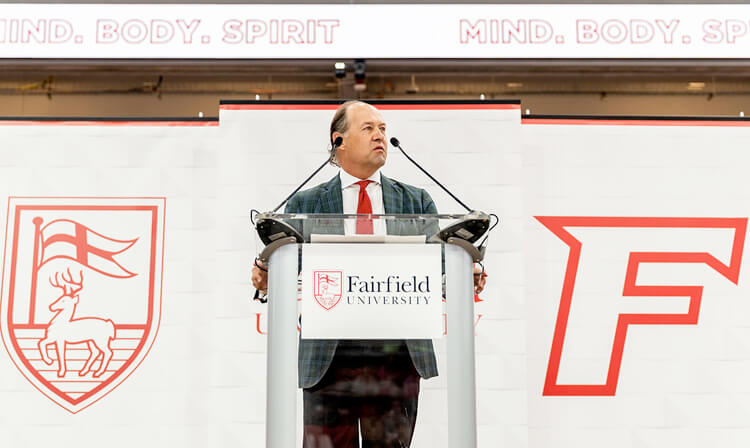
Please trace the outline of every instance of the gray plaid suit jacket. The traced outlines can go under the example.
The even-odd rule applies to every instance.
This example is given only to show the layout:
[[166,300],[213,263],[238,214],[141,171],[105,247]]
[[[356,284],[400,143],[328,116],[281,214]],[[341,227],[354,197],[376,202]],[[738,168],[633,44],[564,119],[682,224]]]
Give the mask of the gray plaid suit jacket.
[[[437,214],[436,206],[427,191],[388,178],[381,174],[381,180],[385,213],[402,214]],[[338,344],[338,340],[322,340],[300,339],[298,358],[298,380],[300,389],[312,387],[320,381],[331,364]],[[343,205],[340,176],[336,175],[333,179],[310,189],[298,192],[289,201],[285,209],[285,213],[343,213]],[[431,340],[407,340],[406,344],[415,368],[421,377],[426,379],[438,375],[436,361]]]

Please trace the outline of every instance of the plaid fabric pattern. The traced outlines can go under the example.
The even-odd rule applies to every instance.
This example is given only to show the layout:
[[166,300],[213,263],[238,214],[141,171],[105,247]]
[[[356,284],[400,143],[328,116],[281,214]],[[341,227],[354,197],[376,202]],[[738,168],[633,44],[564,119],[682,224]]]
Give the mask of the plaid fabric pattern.
[[[412,214],[437,214],[436,207],[431,197],[425,190],[395,181],[381,174],[381,180],[385,213]],[[338,344],[338,340],[320,340],[300,339],[298,358],[298,380],[300,388],[309,388],[318,383],[330,366]],[[285,213],[343,213],[343,204],[340,179],[338,175],[329,181],[307,190],[298,192],[287,202]],[[426,379],[438,375],[432,340],[407,340],[406,343],[410,356],[419,375]],[[437,229],[414,229],[419,233],[435,233]]]

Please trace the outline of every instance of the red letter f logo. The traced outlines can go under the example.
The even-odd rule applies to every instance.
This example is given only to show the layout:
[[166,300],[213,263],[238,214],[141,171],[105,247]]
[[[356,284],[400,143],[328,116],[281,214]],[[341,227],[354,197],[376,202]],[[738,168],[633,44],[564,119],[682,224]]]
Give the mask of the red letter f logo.
[[[695,284],[695,265],[706,265],[725,278],[737,285],[748,218],[647,218],[625,217],[535,217],[547,228],[570,247],[544,387],[543,395],[612,396],[616,390],[627,332],[630,325],[697,325],[704,284],[678,286],[657,284],[674,275],[675,268],[689,272]],[[570,348],[571,343],[585,346],[595,339],[601,346],[601,338],[612,342],[609,358],[600,363],[603,371],[606,364],[606,379],[604,384],[594,382],[579,370],[569,368],[566,377],[587,378],[577,384],[560,384],[562,352],[581,353],[582,349]],[[587,316],[590,320],[592,314],[612,316],[596,328],[606,328],[606,333],[602,338],[592,337],[590,329],[575,336],[574,332],[584,326],[580,320],[571,324],[575,316]],[[606,290],[608,284],[621,284],[623,267],[625,276],[621,297],[629,298],[624,305],[621,299],[616,305],[602,304],[602,295],[619,295],[616,291]],[[592,309],[609,311],[617,307],[631,307],[635,304],[662,312],[642,313],[613,312],[596,314]],[[681,305],[680,299],[688,298],[686,312],[673,312],[676,305]],[[582,250],[584,245],[578,235],[586,235],[587,251]],[[616,277],[606,278],[605,272],[619,272]],[[668,298],[656,303],[655,298]],[[579,271],[579,267],[585,265],[587,269]],[[576,302],[572,301],[575,288]],[[638,303],[638,298],[649,298]],[[573,308],[581,312],[570,313]],[[600,272],[592,276],[591,271]]]

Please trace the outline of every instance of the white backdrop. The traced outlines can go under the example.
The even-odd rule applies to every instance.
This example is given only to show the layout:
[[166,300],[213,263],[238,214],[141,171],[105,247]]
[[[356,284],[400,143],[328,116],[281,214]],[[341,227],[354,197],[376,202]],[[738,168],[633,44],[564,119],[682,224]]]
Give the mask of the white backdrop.
[[[528,118],[522,125],[526,289],[528,351],[529,447],[568,447],[747,446],[750,435],[750,350],[747,343],[750,320],[746,266],[739,270],[738,258],[730,259],[745,247],[744,233],[728,226],[724,218],[740,218],[729,223],[743,229],[750,211],[746,166],[750,160],[746,143],[750,135],[747,121],[543,120]],[[629,325],[620,354],[613,354],[616,323],[620,314],[642,314],[638,319],[659,325]],[[569,295],[569,310],[562,308],[565,273],[576,283]],[[628,280],[628,261],[639,257],[653,261],[642,263]],[[569,261],[570,248],[577,244],[570,236],[581,244],[577,266]],[[552,362],[553,335],[560,340],[559,363]],[[691,309],[687,295],[703,296]],[[679,285],[704,287],[673,289],[662,287]],[[630,284],[631,288],[631,296],[622,296]],[[619,373],[609,367],[620,364]],[[556,373],[548,368],[559,364]]]
[[[114,390],[84,410],[73,415],[35,389],[17,369],[4,349],[0,351],[0,445],[7,447],[34,447],[50,445],[92,447],[105,445],[113,447],[152,446],[209,446],[217,433],[222,433],[213,403],[217,395],[210,386],[217,367],[213,362],[212,319],[205,319],[215,279],[211,264],[214,260],[212,240],[215,234],[215,167],[212,143],[216,140],[218,128],[208,121],[189,123],[60,123],[52,122],[20,123],[2,122],[0,129],[3,143],[0,149],[0,194],[2,221],[5,229],[8,196],[68,197],[167,197],[167,209],[161,322],[152,348],[138,368]],[[79,308],[83,309],[85,297],[82,293]],[[9,285],[4,284],[4,301]]]
[[[0,199],[5,205],[10,196],[69,197],[147,197],[166,198],[164,275],[160,327],[149,354],[127,379],[100,400],[72,415],[29,384],[4,350],[0,350],[0,446],[35,447],[53,443],[65,446],[97,447],[164,446],[264,446],[266,306],[252,302],[249,269],[257,250],[248,216],[251,208],[266,210],[275,206],[326,157],[327,129],[335,106],[327,105],[321,109],[273,110],[266,108],[222,108],[219,127],[211,122],[184,123],[90,122],[3,122],[0,128]],[[501,215],[503,229],[491,240],[487,262],[491,282],[476,306],[479,439],[481,446],[525,446],[527,436],[525,330],[522,291],[522,209],[520,182],[519,107],[517,103],[479,106],[381,105],[391,136],[398,136],[407,151],[472,207]],[[446,447],[445,375],[423,383],[415,447]],[[391,151],[385,174],[428,189],[442,212],[461,212],[461,208],[399,154]],[[309,185],[330,179],[337,171],[327,167]],[[439,368],[446,372],[443,342],[438,341]],[[8,212],[3,204],[0,219],[5,224]]]
[[[750,347],[750,310],[744,261],[750,201],[746,172],[749,121],[525,119],[520,127],[517,103],[508,109],[381,105],[391,136],[473,207],[497,213],[504,220],[491,242],[487,263],[490,284],[476,306],[479,439],[481,447],[707,446],[745,447],[750,439]],[[327,129],[334,105],[275,110],[265,103],[222,107],[220,127],[215,122],[1,123],[0,202],[11,196],[58,197],[162,197],[166,199],[164,275],[159,333],[143,362],[112,392],[74,415],[32,387],[4,350],[0,350],[0,445],[31,448],[52,443],[68,446],[262,446],[264,434],[266,306],[250,301],[249,268],[257,247],[247,218],[250,208],[271,209],[326,157]],[[414,448],[446,446],[445,376],[424,382]],[[443,213],[461,210],[398,153],[391,150],[385,174],[429,190]],[[336,171],[327,167],[310,184],[328,180]],[[438,342],[439,365],[445,373],[443,342]],[[9,210],[2,205],[0,219],[5,224]]]
[[[481,315],[477,324],[478,433],[481,446],[491,447],[500,442],[510,446],[524,445],[526,440],[524,331],[521,286],[521,210],[519,132],[520,112],[518,104],[483,104],[476,105],[378,104],[388,125],[388,137],[397,137],[406,151],[472,208],[494,212],[503,218],[502,229],[490,242],[487,259],[490,282],[475,310]],[[219,160],[219,210],[220,296],[248,296],[247,270],[258,247],[248,228],[248,213],[251,208],[272,209],[327,158],[328,129],[336,104],[311,104],[300,106],[278,106],[253,102],[243,105],[223,105],[220,113],[222,150]],[[422,383],[418,423],[413,447],[445,447],[447,442],[447,423],[444,344],[438,340],[439,369],[444,375]],[[231,302],[219,317],[224,318],[226,331],[239,331],[247,334],[235,349],[249,358],[264,360],[265,340],[248,321],[259,322],[261,331],[265,330],[265,305]],[[388,161],[382,172],[389,177],[427,189],[442,213],[461,213],[463,209],[419,171],[394,148],[389,148]],[[262,443],[263,399],[242,413],[258,420],[251,435],[256,444]],[[227,386],[235,388],[246,375],[264,375],[265,370],[248,363],[240,374],[227,379]],[[327,181],[337,173],[337,168],[327,167],[311,180],[308,187]],[[227,351],[225,356],[235,358],[237,352]],[[254,391],[262,399],[263,388]]]

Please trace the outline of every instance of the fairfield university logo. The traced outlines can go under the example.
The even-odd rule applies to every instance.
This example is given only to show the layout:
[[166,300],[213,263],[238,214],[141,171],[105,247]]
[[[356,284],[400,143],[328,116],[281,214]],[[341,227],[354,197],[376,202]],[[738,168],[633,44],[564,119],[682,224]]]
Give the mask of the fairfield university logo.
[[317,270],[313,272],[313,295],[317,303],[326,310],[330,310],[340,302],[343,292],[343,271],[319,271]]
[[100,399],[121,384],[142,362],[154,342],[160,321],[165,198],[9,198],[7,220],[0,309],[0,332],[9,355],[22,374],[43,394],[73,414]]
[[[535,218],[569,247],[568,255],[543,392],[544,396],[615,396],[623,358],[627,359],[626,346],[628,332],[633,326],[652,325],[697,325],[706,282],[722,288],[724,282],[738,283],[748,218],[575,217],[538,216]],[[604,350],[596,356],[586,353],[586,349],[598,345]],[[565,360],[576,359],[581,362],[564,372]],[[602,372],[595,382],[589,373],[593,366]],[[624,308],[651,312],[622,312]],[[571,378],[583,378],[589,381],[572,382]]]

